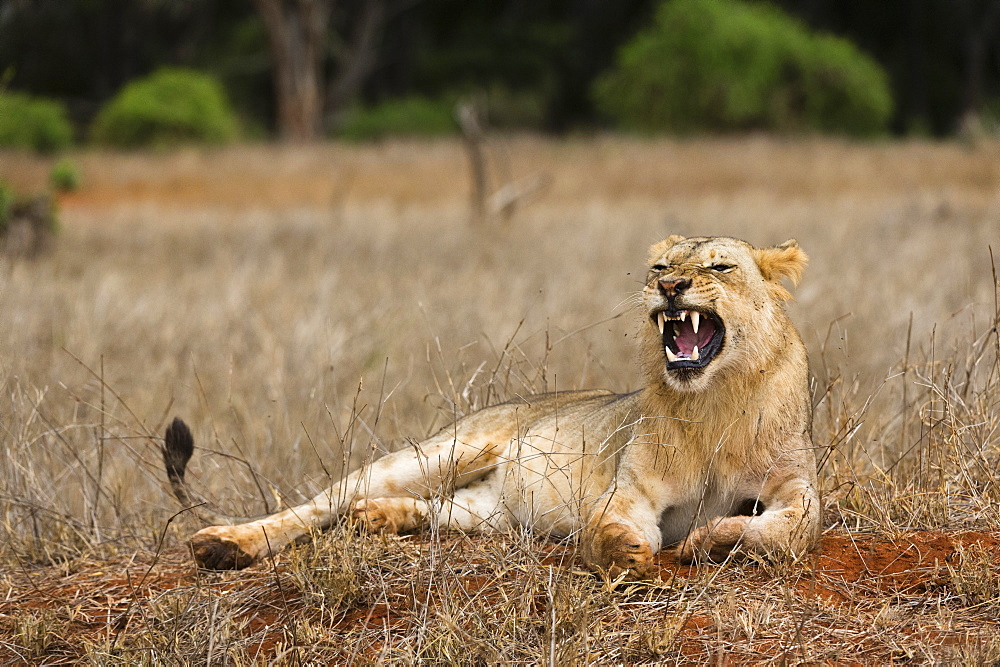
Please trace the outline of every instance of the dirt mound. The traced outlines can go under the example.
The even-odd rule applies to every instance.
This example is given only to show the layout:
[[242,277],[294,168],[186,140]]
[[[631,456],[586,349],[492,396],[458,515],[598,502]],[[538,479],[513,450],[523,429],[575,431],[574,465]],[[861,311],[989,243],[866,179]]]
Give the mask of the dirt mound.
[[[470,642],[468,660],[491,659],[557,645],[572,648],[574,659],[646,662],[667,659],[707,660],[725,656],[736,662],[781,659],[881,661],[901,658],[988,657],[997,646],[988,613],[998,601],[975,597],[969,583],[1000,558],[999,536],[973,532],[915,532],[892,536],[838,532],[826,533],[819,549],[803,562],[789,565],[734,564],[688,568],[660,557],[660,582],[611,584],[581,571],[573,547],[540,541],[516,544],[497,538],[447,536],[435,541],[423,536],[394,539],[347,537],[325,553],[323,540],[240,573],[200,573],[180,548],[157,556],[139,553],[124,558],[21,569],[0,579],[0,662],[41,661],[51,664],[112,655],[126,657],[145,652],[188,650],[202,659],[236,653],[270,659],[296,652],[300,660],[336,662],[411,660],[450,655],[444,642]],[[500,626],[512,623],[517,616],[521,648],[512,645]],[[413,648],[422,631],[429,645]],[[369,554],[343,568],[344,562],[363,552]],[[942,623],[942,604],[950,623]]]

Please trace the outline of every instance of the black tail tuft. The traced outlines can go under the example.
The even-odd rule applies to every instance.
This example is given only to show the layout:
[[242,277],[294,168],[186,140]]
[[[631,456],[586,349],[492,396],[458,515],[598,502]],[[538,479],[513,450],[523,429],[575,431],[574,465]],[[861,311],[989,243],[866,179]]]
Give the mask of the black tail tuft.
[[194,441],[190,429],[181,419],[175,418],[167,428],[165,434],[163,452],[163,457],[168,477],[171,482],[183,482],[186,466],[193,453],[194,447]]
[[[214,506],[188,487],[184,480],[185,471],[194,449],[194,439],[188,426],[180,418],[175,418],[166,429],[162,451],[165,467],[173,494],[182,506],[191,511],[206,525],[233,525],[252,521],[249,517],[235,517],[223,514],[217,510]],[[251,557],[245,554],[233,556],[238,564],[226,565],[225,568],[244,567],[253,559],[244,560]],[[205,555],[205,561],[198,557],[200,563],[216,562],[221,556]]]

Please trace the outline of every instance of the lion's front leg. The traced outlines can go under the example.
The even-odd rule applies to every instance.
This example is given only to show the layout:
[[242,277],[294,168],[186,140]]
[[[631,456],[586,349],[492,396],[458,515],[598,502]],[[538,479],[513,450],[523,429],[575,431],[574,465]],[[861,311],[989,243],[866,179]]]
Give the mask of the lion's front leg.
[[659,548],[659,542],[651,540],[639,529],[632,525],[620,522],[606,522],[596,524],[585,532],[583,538],[583,548],[584,558],[589,567],[615,578],[624,573],[640,578],[648,576],[654,555]]
[[595,510],[589,518],[581,539],[581,543],[584,559],[591,568],[607,574],[613,578],[627,572],[631,576],[642,578],[649,575],[654,556],[661,548],[662,540],[659,518],[667,505],[671,496],[668,486],[660,480],[641,480],[626,473],[605,507]]

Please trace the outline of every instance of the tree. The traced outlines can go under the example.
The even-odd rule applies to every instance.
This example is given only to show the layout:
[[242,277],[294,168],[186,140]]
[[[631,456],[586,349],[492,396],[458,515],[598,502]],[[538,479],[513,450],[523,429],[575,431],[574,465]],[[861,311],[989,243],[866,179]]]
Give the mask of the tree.
[[969,118],[976,117],[981,113],[983,104],[983,84],[990,46],[994,41],[1000,28],[1000,3],[995,0],[965,0],[960,4],[963,14],[963,36],[965,60],[965,81],[963,97],[964,109],[964,117]]
[[990,104],[1000,96],[1000,3],[994,0],[802,0],[771,0],[800,17],[813,27],[847,37],[877,58],[890,73],[898,104],[894,128],[899,133],[914,131],[945,135],[954,131],[964,117],[990,111]]
[[400,7],[389,8],[384,0],[365,0],[344,6],[346,21],[345,35],[331,49],[331,36],[335,32],[332,19],[337,8],[335,0],[256,0],[256,6],[267,31],[272,60],[279,134],[286,140],[307,141],[315,139],[335,121],[337,112],[355,95],[377,63],[378,48],[385,23]]
[[834,131],[858,136],[882,133],[892,113],[892,99],[885,71],[846,40],[812,32],[794,18],[775,7],[738,0],[672,0],[661,5],[652,24],[620,49],[617,66],[596,80],[594,90],[596,103],[623,127],[644,132],[709,132],[760,129],[783,131]]
[[276,98],[278,128],[282,137],[289,140],[308,141],[319,135],[322,106],[321,74],[327,43],[327,30],[333,2],[329,0],[256,0],[256,5],[267,31],[271,55]]

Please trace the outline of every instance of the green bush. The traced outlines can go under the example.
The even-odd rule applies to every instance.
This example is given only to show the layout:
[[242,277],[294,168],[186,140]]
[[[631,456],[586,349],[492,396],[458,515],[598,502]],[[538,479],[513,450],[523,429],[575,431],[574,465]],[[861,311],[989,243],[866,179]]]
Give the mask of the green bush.
[[64,105],[55,101],[12,92],[0,92],[0,146],[31,149],[43,152],[50,152],[64,149],[71,144],[73,135],[72,128],[68,120]]
[[15,198],[15,194],[12,188],[4,182],[0,180],[0,236],[4,233],[10,217],[10,211]]
[[349,112],[345,121],[337,133],[339,137],[349,140],[358,141],[378,139],[388,136],[417,136],[426,137],[447,135],[456,132],[458,127],[453,115],[453,104],[443,101],[433,101],[419,97],[409,97],[386,102],[368,109],[357,108]]
[[191,70],[164,67],[145,78],[129,83],[99,111],[92,127],[92,138],[99,143],[122,148],[145,147],[164,147],[179,143],[191,142],[219,144],[232,140],[237,135],[237,121],[220,84],[209,75]]
[[79,171],[74,163],[66,157],[56,163],[51,169],[49,177],[50,182],[55,190],[63,192],[72,192],[78,190],[81,183],[81,179]]
[[646,132],[671,131],[679,133],[760,129],[783,131],[817,130],[868,136],[884,132],[892,112],[892,100],[886,75],[880,66],[845,39],[811,33],[799,22],[767,4],[750,4],[733,0],[670,0],[659,7],[654,25],[638,35],[620,50],[615,69],[596,80],[593,92],[597,107],[617,120],[623,128]]

